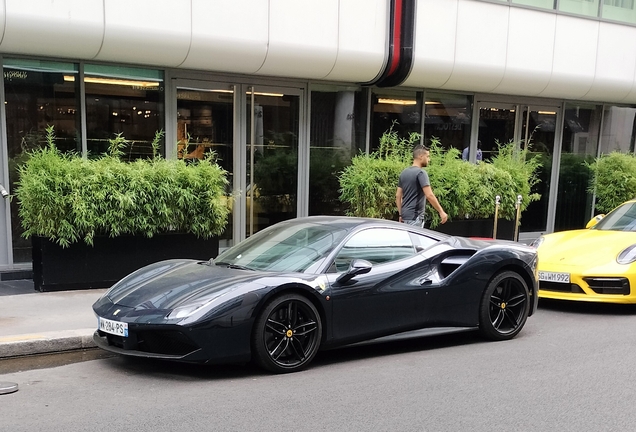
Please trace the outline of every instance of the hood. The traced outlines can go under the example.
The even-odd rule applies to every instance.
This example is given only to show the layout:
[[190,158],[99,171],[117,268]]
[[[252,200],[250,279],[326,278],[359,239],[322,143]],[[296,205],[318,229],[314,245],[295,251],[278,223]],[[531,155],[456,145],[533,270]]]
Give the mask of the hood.
[[539,263],[556,263],[563,265],[589,267],[598,265],[600,260],[606,261],[615,260],[619,253],[627,247],[636,244],[636,232],[610,231],[587,229],[566,231],[545,235],[543,243],[538,247]]
[[208,301],[242,285],[256,281],[269,273],[247,270],[230,269],[192,260],[170,260],[153,264],[134,272],[117,283],[105,294],[114,304],[133,308],[170,310],[182,305]]

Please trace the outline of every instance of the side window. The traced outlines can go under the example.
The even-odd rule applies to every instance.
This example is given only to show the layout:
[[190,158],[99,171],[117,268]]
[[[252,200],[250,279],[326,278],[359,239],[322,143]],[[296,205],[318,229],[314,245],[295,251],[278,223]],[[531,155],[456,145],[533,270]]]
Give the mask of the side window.
[[381,228],[373,228],[359,232],[347,241],[336,257],[332,270],[337,272],[346,271],[353,259],[364,259],[374,264],[381,264],[397,260],[411,256],[416,253],[412,242],[408,232],[400,230]]
[[437,243],[438,243],[438,240],[425,236],[413,233],[410,233],[410,236],[417,254],[418,253],[424,250]]

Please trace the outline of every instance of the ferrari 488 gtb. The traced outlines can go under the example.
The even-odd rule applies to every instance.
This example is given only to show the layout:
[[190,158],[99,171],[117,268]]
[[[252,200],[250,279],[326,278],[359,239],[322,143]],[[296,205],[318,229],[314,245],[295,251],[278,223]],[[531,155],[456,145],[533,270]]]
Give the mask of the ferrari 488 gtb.
[[396,222],[376,219],[318,216],[282,222],[259,232],[209,261],[173,260],[158,262],[136,271],[115,284],[92,306],[99,320],[94,339],[101,348],[127,355],[206,363],[254,361],[265,369],[275,372],[292,372],[306,367],[320,350],[429,327],[474,327],[490,340],[508,340],[518,334],[537,306],[536,249],[512,242],[477,240],[450,236]]

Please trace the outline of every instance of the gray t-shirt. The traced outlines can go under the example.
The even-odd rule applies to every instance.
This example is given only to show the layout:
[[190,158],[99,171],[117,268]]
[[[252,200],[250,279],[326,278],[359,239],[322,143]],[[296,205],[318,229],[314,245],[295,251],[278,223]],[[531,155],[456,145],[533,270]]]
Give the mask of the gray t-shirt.
[[398,185],[403,190],[401,215],[404,221],[414,220],[419,216],[424,216],[424,211],[426,199],[422,188],[430,185],[428,174],[422,169],[416,166],[412,166],[404,169],[400,175]]

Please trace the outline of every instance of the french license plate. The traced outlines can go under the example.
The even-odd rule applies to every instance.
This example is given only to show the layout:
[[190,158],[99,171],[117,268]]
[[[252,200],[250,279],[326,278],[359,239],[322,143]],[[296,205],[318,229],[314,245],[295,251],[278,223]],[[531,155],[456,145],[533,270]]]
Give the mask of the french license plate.
[[124,337],[128,337],[128,323],[114,321],[98,317],[98,328],[102,331],[111,334]]
[[570,283],[570,273],[552,272],[539,271],[539,280],[541,281],[561,283]]

